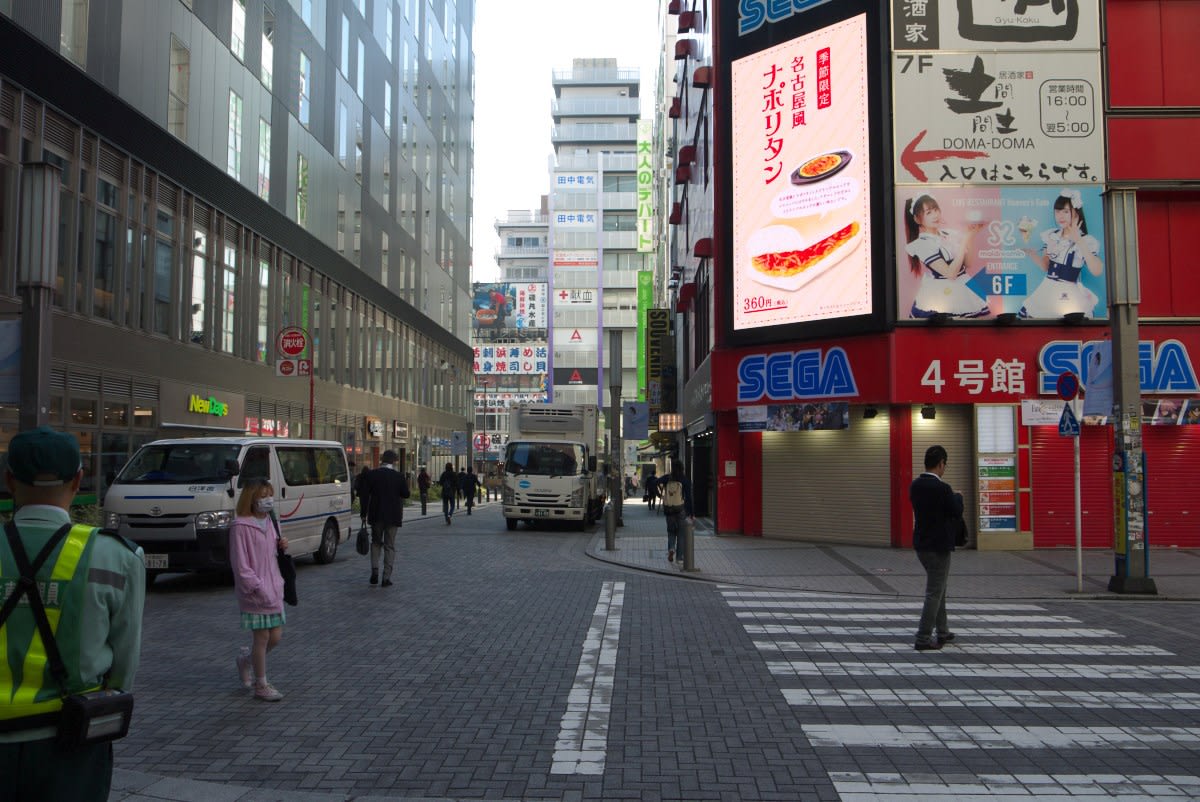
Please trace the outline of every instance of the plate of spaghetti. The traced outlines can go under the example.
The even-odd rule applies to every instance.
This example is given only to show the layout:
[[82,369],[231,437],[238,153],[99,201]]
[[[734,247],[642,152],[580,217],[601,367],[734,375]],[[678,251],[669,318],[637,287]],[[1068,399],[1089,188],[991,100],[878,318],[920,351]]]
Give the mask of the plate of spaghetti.
[[853,157],[852,153],[846,150],[830,151],[810,158],[794,170],[790,175],[790,182],[795,185],[801,185],[824,180],[839,172],[847,166]]
[[[795,290],[819,276],[856,249],[862,239],[862,224],[851,222],[809,242],[805,241],[796,230],[786,226],[769,226],[753,234],[747,244],[751,279],[761,284],[784,290]],[[788,234],[777,230],[784,229]]]

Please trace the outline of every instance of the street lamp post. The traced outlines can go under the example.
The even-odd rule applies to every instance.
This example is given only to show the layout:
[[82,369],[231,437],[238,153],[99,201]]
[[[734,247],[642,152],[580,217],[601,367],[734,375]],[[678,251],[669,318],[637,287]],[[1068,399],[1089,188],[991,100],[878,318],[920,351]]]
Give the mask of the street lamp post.
[[23,430],[47,423],[49,410],[49,378],[51,355],[52,316],[51,309],[58,259],[58,236],[60,209],[60,171],[57,166],[44,162],[28,162],[21,167],[17,284],[21,297],[21,340],[19,426]]

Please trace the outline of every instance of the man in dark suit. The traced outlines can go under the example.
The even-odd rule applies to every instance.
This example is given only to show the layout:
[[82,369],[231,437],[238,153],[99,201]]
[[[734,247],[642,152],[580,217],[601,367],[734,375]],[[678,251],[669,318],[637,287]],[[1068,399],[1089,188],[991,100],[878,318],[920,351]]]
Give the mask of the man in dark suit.
[[403,474],[395,468],[399,456],[392,450],[386,450],[381,457],[381,466],[367,473],[363,479],[360,494],[360,502],[367,515],[372,533],[370,556],[371,560],[370,584],[374,585],[379,582],[379,561],[381,550],[384,556],[382,582],[382,587],[388,587],[393,584],[391,580],[395,555],[395,542],[397,531],[402,524],[404,502],[410,495],[408,484]]
[[954,640],[955,636],[949,631],[946,610],[946,593],[951,555],[955,547],[954,532],[949,523],[963,515],[962,495],[953,491],[950,485],[943,480],[948,455],[944,447],[937,445],[927,449],[924,460],[925,471],[916,478],[910,487],[910,499],[914,512],[913,546],[927,574],[927,581],[923,608],[916,637],[915,648],[920,651],[941,649],[944,644]]

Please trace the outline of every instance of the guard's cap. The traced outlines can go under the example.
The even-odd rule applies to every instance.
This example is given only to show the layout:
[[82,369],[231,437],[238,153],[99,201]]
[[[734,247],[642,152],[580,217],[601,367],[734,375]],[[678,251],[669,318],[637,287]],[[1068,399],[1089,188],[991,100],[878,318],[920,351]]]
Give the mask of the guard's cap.
[[57,431],[47,426],[41,426],[34,429],[24,431],[13,437],[9,444],[7,468],[20,483],[36,486],[56,486],[71,481],[77,474],[82,466],[78,441],[73,435]]

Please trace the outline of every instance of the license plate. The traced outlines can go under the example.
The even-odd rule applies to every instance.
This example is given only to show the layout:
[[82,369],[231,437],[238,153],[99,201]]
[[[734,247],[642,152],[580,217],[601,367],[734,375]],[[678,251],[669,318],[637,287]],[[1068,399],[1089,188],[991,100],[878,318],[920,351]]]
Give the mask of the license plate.
[[145,568],[155,570],[164,570],[168,568],[168,554],[145,554]]
[[542,509],[537,509],[533,512],[535,512],[535,517],[547,517],[549,512],[548,510]]

